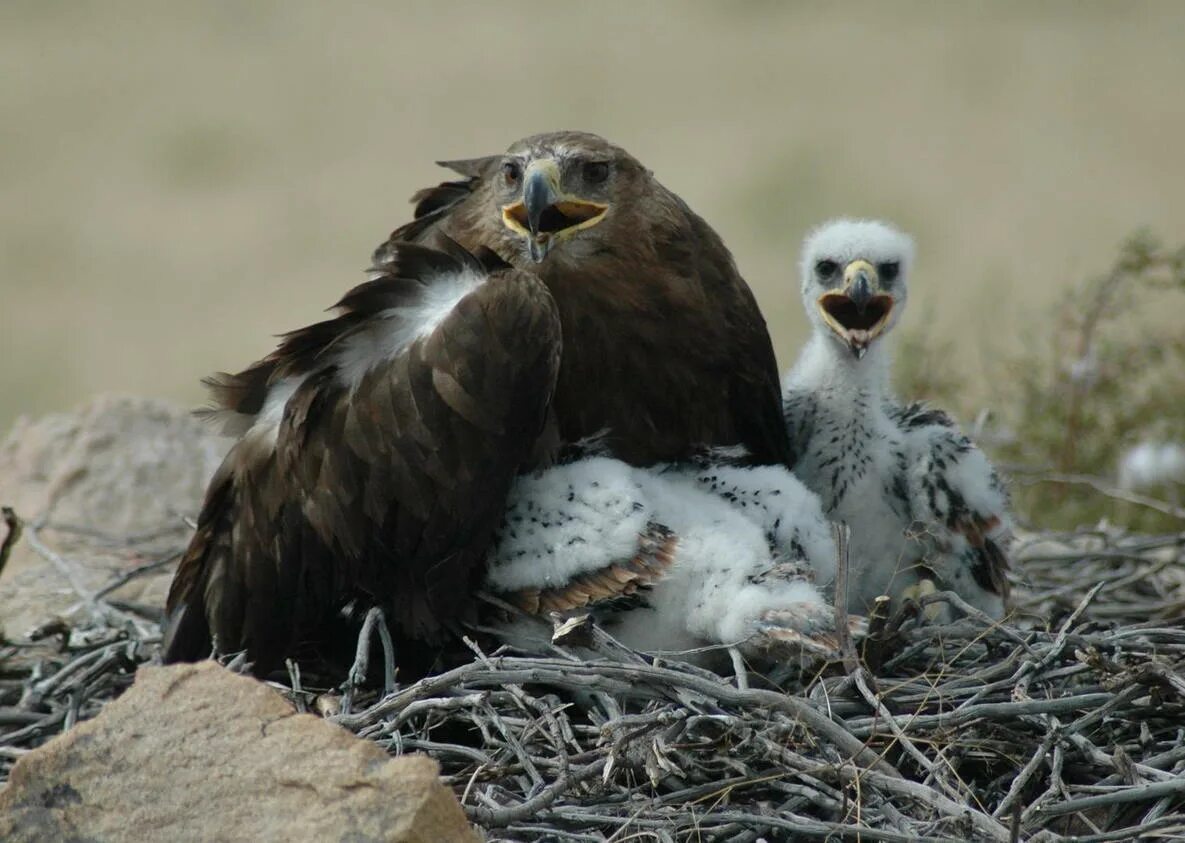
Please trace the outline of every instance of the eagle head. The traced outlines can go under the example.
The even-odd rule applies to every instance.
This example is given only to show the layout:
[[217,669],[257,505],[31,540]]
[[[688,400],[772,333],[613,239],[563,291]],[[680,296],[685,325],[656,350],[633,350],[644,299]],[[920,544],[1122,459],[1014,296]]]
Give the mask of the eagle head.
[[569,251],[587,255],[595,253],[597,245],[609,241],[616,210],[646,192],[642,189],[651,174],[624,150],[595,135],[581,132],[563,131],[532,136],[514,143],[503,156],[497,157],[488,176],[502,224],[512,238],[520,243],[533,262],[540,263],[552,253]]
[[809,234],[804,244],[801,261],[802,293],[807,313],[817,330],[825,331],[849,349],[858,358],[862,358],[872,344],[895,325],[906,303],[908,274],[913,260],[914,248],[912,239],[887,224],[876,221],[837,219],[823,224]]

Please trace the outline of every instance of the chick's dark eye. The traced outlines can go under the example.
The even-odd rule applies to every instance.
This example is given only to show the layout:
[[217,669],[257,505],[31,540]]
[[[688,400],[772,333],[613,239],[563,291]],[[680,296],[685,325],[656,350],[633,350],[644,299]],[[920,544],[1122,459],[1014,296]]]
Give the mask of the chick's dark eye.
[[588,162],[583,165],[583,176],[585,181],[590,183],[597,184],[605,182],[608,178],[610,173],[610,165],[606,162]]
[[512,185],[517,183],[521,177],[521,167],[517,162],[509,161],[504,163],[501,168],[503,177],[506,183]]
[[898,262],[885,262],[878,264],[877,269],[878,274],[882,282],[889,283],[895,280],[899,274],[900,266]]
[[815,270],[818,277],[823,278],[828,278],[835,274],[838,269],[838,265],[835,261],[827,260],[823,260],[816,263]]

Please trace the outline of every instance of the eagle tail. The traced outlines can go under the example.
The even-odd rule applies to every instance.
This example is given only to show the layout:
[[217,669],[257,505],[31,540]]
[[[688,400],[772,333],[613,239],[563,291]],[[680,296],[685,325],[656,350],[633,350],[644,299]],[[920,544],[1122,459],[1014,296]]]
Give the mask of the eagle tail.
[[166,617],[167,631],[164,645],[163,658],[164,663],[194,662],[209,657],[212,651],[211,634],[202,602],[199,597],[195,604],[182,603],[175,607]]
[[223,557],[231,551],[226,537],[235,496],[234,479],[230,470],[234,453],[233,448],[212,480],[198,522],[198,527],[179,565],[167,598],[162,661],[169,663],[198,661],[209,657],[214,648],[206,602],[210,571],[214,569],[225,570],[227,560]]

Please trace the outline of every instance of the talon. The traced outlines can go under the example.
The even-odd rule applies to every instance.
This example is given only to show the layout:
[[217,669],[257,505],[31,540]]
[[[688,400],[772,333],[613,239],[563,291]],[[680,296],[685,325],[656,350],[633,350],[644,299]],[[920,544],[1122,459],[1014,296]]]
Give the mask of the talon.
[[849,615],[848,620],[849,631],[853,639],[857,641],[862,639],[867,636],[869,629],[869,621],[867,617],[859,615]]
[[[902,593],[903,600],[913,600],[919,603],[923,597],[936,593],[940,590],[931,578],[923,578],[915,585],[904,589]],[[932,623],[937,621],[942,617],[943,607],[938,603],[933,603],[924,607],[922,613],[926,620]]]
[[782,660],[788,660],[795,657],[812,656],[830,660],[837,658],[839,654],[837,641],[831,636],[822,635],[811,637],[790,629],[769,627],[759,631],[749,642],[753,648]]
[[838,657],[839,646],[834,630],[834,617],[829,608],[810,603],[802,603],[763,612],[755,623],[756,633],[750,641],[751,646],[782,660],[803,656],[818,657],[829,661]]

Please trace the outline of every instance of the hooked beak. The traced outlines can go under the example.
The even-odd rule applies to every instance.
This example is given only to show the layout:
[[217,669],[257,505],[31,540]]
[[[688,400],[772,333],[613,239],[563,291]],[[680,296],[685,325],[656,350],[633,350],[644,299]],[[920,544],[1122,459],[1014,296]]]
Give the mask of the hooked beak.
[[[849,299],[859,312],[864,312],[872,298],[872,288],[869,276],[869,271],[862,266],[851,271],[850,281],[846,286],[846,292]],[[872,269],[874,279],[876,269]],[[845,281],[847,281],[847,273],[845,273]]]
[[817,299],[817,305],[825,323],[850,348],[857,359],[861,359],[866,353],[870,345],[886,328],[894,303],[893,297],[880,291],[879,278],[875,266],[865,260],[859,259],[848,264],[844,270],[844,283],[841,289],[827,291]]
[[524,173],[521,199],[502,208],[503,222],[507,227],[526,240],[532,260],[539,263],[555,245],[583,229],[591,228],[602,220],[609,206],[566,194],[562,191],[560,168],[554,160],[545,158],[532,161]]
[[527,216],[527,225],[531,236],[538,236],[544,213],[558,202],[559,196],[559,174],[554,162],[545,162],[547,164],[529,169],[525,180],[522,200]]

